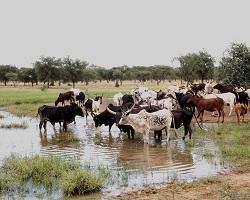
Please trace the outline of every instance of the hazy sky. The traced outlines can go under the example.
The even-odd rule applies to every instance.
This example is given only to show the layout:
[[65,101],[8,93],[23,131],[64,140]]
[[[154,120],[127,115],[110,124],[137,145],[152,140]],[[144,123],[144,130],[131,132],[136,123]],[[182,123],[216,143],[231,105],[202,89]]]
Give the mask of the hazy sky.
[[245,44],[250,47],[250,20],[249,1],[245,0],[171,0],[79,0],[0,0],[0,64],[10,64],[19,67],[29,67],[42,56],[48,56],[62,58],[69,56],[73,59],[78,58],[95,65],[108,68],[122,65],[135,66],[166,65],[178,65],[178,62],[171,63],[173,58],[190,53],[197,53],[204,49],[218,61],[222,57],[223,53],[233,42]]

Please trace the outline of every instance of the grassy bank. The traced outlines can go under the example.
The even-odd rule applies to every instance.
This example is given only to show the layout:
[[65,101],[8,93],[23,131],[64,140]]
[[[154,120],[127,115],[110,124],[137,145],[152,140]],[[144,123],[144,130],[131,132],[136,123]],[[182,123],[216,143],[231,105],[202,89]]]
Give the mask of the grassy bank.
[[220,149],[220,152],[224,162],[225,161],[232,163],[234,166],[247,168],[250,167],[250,139],[249,141],[250,135],[250,126],[249,122],[244,124],[219,124],[219,126],[213,126],[208,129],[208,132],[205,132],[196,127],[194,131],[195,132],[194,137],[200,139],[205,139],[203,138],[210,139],[216,141]]
[[34,156],[30,158],[26,157],[23,158],[18,156],[12,155],[4,160],[3,164],[1,168],[0,181],[0,191],[3,195],[3,193],[21,196],[31,192],[30,189],[34,191],[35,190],[37,195],[41,197],[48,194],[52,193],[54,191],[62,191],[64,195],[68,196],[75,195],[79,195],[87,193],[91,193],[100,190],[102,185],[103,179],[101,174],[91,172],[87,167],[83,168],[79,163],[73,160],[67,161],[54,156],[46,157]]

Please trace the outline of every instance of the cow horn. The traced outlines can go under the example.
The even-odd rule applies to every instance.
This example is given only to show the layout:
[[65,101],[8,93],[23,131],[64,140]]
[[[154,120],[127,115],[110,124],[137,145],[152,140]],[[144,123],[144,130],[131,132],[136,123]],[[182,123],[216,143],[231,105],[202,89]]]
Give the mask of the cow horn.
[[116,112],[115,112],[111,110],[107,107],[106,109],[109,110],[107,111],[114,115],[116,115]]
[[126,114],[132,111],[135,105],[135,102],[132,107],[128,110],[124,113]]

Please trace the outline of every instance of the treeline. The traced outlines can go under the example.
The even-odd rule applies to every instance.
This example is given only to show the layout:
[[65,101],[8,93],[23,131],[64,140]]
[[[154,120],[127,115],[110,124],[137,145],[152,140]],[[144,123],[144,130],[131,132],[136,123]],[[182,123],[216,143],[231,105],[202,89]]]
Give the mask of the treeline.
[[215,66],[215,59],[205,50],[200,51],[197,53],[190,53],[173,59],[179,62],[179,67],[175,68],[170,66],[161,65],[147,66],[137,66],[129,67],[126,65],[114,67],[110,69],[93,65],[89,65],[86,61],[78,59],[73,60],[69,56],[65,58],[46,57],[41,56],[39,61],[35,61],[32,68],[21,67],[20,69],[10,65],[0,65],[0,81],[6,85],[9,82],[13,82],[14,86],[17,82],[30,83],[33,85],[39,82],[43,82],[47,87],[55,85],[56,81],[59,85],[62,83],[72,83],[73,87],[79,82],[84,82],[87,86],[92,80],[93,82],[100,81],[115,81],[115,86],[118,87],[125,80],[136,80],[142,82],[149,80],[155,80],[158,84],[162,81],[180,79],[184,81],[188,84],[197,80],[206,81],[222,81],[226,84],[248,87],[250,82],[250,49],[244,43],[232,43],[230,47],[225,51],[223,56],[219,62],[219,66]]

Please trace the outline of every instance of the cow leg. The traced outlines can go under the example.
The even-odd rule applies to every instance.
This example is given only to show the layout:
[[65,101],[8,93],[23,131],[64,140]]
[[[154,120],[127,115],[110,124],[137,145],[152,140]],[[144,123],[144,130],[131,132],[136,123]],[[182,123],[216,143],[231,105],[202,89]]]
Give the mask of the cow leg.
[[145,143],[149,144],[149,131],[150,130],[146,129],[143,135],[144,135],[144,143]]
[[132,140],[134,140],[134,138],[135,130],[133,128],[131,131]]
[[128,139],[130,139],[130,130],[128,130],[127,133]]
[[63,130],[66,131],[67,131],[67,123],[65,122],[63,122]]
[[44,122],[40,120],[39,127],[40,131],[41,130],[43,123]]
[[222,122],[221,123],[225,122],[224,121],[224,118],[225,114],[224,110],[222,110]]
[[43,124],[44,130],[46,130],[46,127],[47,121],[44,121]]

